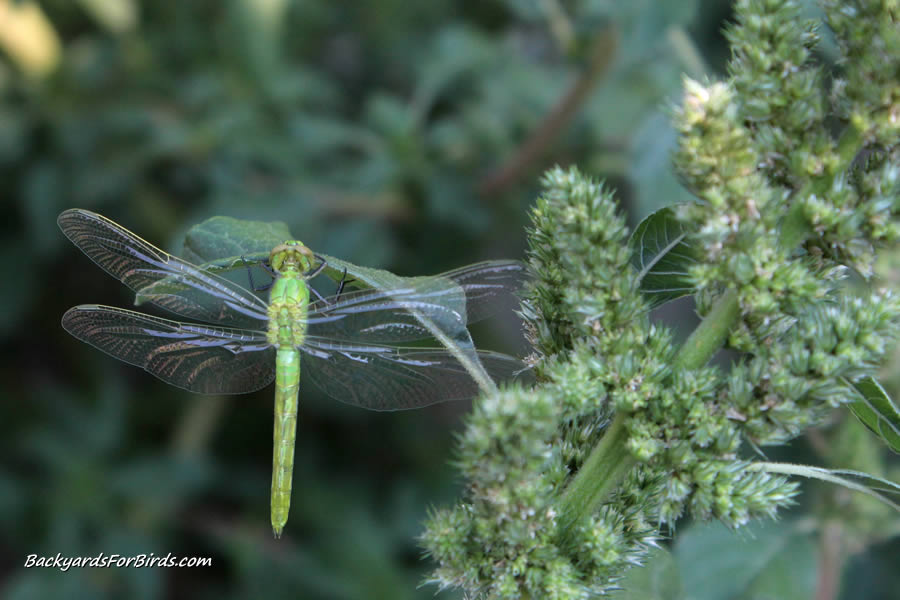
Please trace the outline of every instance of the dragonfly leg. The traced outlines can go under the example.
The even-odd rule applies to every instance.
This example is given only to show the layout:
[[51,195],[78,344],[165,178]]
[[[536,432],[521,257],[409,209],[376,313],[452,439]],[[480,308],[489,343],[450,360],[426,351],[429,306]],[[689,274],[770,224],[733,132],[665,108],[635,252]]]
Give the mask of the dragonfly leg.
[[315,277],[321,273],[325,268],[327,266],[327,262],[324,258],[317,254],[314,254],[314,257],[320,262],[316,267],[311,269],[302,275],[304,279],[310,279]]
[[317,301],[322,303],[324,305],[330,305],[331,303],[324,297],[314,288],[311,286],[309,286],[309,289],[317,299]]
[[355,279],[347,279],[347,270],[345,266],[343,273],[341,281],[339,282],[335,297],[335,301],[339,300],[342,293],[344,289],[346,283],[350,283],[356,281]]
[[273,285],[277,275],[271,267],[264,262],[256,263],[269,273],[273,277],[272,281],[267,284],[264,284],[258,287],[254,283],[250,263],[249,265],[242,254],[241,259],[246,268],[251,289],[254,291],[260,292],[269,290]]
[[335,302],[339,300],[343,291],[345,284],[351,282],[355,281],[355,279],[346,279],[347,270],[344,268],[343,274],[334,297],[330,301],[327,299],[313,287],[309,285],[309,289],[319,302],[326,306],[331,306]]

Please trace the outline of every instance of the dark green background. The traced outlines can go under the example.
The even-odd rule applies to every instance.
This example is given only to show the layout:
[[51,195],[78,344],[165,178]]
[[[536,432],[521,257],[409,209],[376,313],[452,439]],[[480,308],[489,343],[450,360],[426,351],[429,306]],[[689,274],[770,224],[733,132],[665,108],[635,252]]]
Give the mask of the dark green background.
[[[429,274],[487,258],[523,258],[528,211],[543,167],[570,163],[615,185],[632,223],[655,208],[687,197],[670,171],[668,155],[674,140],[665,110],[678,100],[681,73],[720,75],[728,54],[720,31],[731,10],[725,1],[558,2],[568,21],[547,16],[554,3],[525,0],[474,2],[388,0],[358,3],[242,0],[139,2],[135,27],[116,33],[84,2],[52,0],[40,3],[62,42],[60,67],[50,78],[30,79],[5,55],[0,63],[0,233],[0,338],[0,595],[10,598],[430,598],[435,587],[418,588],[429,572],[416,541],[427,507],[453,502],[460,484],[448,461],[467,402],[404,413],[373,413],[330,402],[306,387],[302,390],[292,512],[283,540],[272,540],[268,515],[273,390],[222,399],[190,395],[68,337],[58,324],[63,311],[79,302],[129,306],[132,296],[66,241],[55,225],[56,214],[67,207],[98,211],[156,244],[177,253],[183,231],[213,215],[285,221],[295,236],[318,251],[404,275]],[[500,188],[484,187],[591,67],[591,48],[604,42],[616,49],[589,93],[541,145],[537,159]],[[99,553],[213,556],[212,569],[23,569],[26,555],[94,556]],[[525,350],[514,320],[502,319],[475,332],[484,346],[513,353]],[[261,9],[284,4],[283,13],[267,21]]]

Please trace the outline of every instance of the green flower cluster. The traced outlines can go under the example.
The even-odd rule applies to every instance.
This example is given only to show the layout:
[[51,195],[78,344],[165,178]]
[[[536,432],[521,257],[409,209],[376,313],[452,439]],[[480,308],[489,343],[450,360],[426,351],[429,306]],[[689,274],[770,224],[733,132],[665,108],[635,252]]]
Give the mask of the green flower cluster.
[[742,0],[736,7],[741,23],[726,32],[733,54],[729,69],[741,122],[752,135],[749,141],[754,147],[754,157],[762,160],[755,166],[771,180],[797,187],[807,177],[833,171],[839,165],[834,155],[835,144],[826,127],[827,99],[823,91],[823,71],[810,63],[814,47],[819,43],[818,21],[802,19],[800,3],[762,0]]
[[676,168],[683,174],[686,184],[701,201],[696,203],[679,205],[678,217],[693,226],[695,243],[702,251],[700,259],[691,271],[699,297],[701,313],[705,313],[711,298],[717,296],[724,285],[735,288],[743,311],[764,318],[774,314],[784,302],[804,303],[824,297],[824,292],[817,277],[806,268],[804,259],[793,255],[794,249],[783,244],[781,223],[787,203],[787,192],[776,187],[756,166],[762,162],[749,129],[745,127],[734,90],[726,83],[716,83],[706,87],[688,79],[684,103],[676,114],[676,124],[681,135],[679,147],[674,157]]
[[898,57],[900,53],[900,4],[896,0],[823,0],[829,25],[835,35],[845,70],[835,83],[834,101],[841,116],[847,118],[866,146],[896,147],[900,134],[900,68]]
[[[731,331],[729,345],[751,357],[730,373],[729,414],[747,437],[759,444],[784,442],[823,420],[829,409],[853,399],[850,383],[872,373],[896,335],[897,298],[878,292],[857,296],[846,280],[850,268],[867,278],[872,273],[876,249],[900,240],[900,151],[895,133],[892,147],[880,146],[880,133],[891,128],[877,119],[861,127],[850,112],[842,115],[849,124],[837,142],[825,126],[827,98],[820,67],[810,62],[810,49],[819,41],[813,23],[801,19],[800,3],[781,0],[745,0],[738,3],[738,25],[728,33],[734,48],[730,82],[705,86],[687,81],[685,101],[675,116],[682,142],[674,160],[701,202],[680,207],[679,216],[694,229],[702,260],[691,269],[701,314],[707,313],[723,289],[735,289],[742,319]],[[841,47],[852,50],[864,65],[881,59],[883,71],[896,71],[900,62],[897,53],[888,61],[882,49],[900,44],[897,5],[884,2],[847,2],[827,5],[829,21]],[[867,92],[837,84],[832,91],[834,109],[864,106],[874,114],[895,111],[900,76],[888,81],[880,76],[866,83]],[[847,15],[866,16],[871,23],[847,22]],[[872,35],[867,44],[843,36]]]
[[730,372],[728,398],[732,418],[739,423],[744,435],[757,444],[781,443],[798,435],[806,428],[821,423],[832,408],[855,399],[850,383],[876,373],[876,368],[897,340],[900,299],[888,292],[875,292],[867,296],[855,297],[852,292],[845,292],[799,311],[795,316],[784,315],[777,321],[755,331],[761,341],[752,358],[738,365]]
[[610,193],[573,170],[554,169],[544,177],[545,190],[533,212],[534,228],[531,232],[531,264],[534,274],[523,309],[537,354],[535,367],[543,382],[533,391],[510,388],[478,402],[460,439],[458,463],[466,479],[466,499],[454,509],[436,511],[429,520],[424,544],[440,564],[434,580],[442,586],[457,586],[488,597],[587,598],[610,589],[627,566],[637,564],[656,540],[659,522],[673,522],[688,505],[701,517],[716,516],[737,526],[755,515],[768,515],[791,499],[796,487],[779,477],[748,471],[734,459],[740,439],[733,423],[715,400],[725,383],[723,374],[712,368],[676,369],[672,332],[651,322],[627,248],[628,232]]
[[[741,458],[742,440],[763,444],[783,442],[821,421],[830,409],[854,399],[851,383],[871,374],[900,334],[900,300],[886,292],[851,285],[851,268],[868,277],[876,249],[898,238],[900,146],[885,121],[896,108],[898,77],[857,82],[874,89],[849,91],[849,86],[833,86],[846,100],[829,102],[821,70],[809,62],[817,38],[813,25],[800,19],[800,5],[790,0],[743,0],[737,3],[737,24],[728,35],[735,49],[729,82],[704,85],[690,80],[674,121],[681,137],[674,164],[698,201],[675,209],[696,259],[688,271],[703,322],[680,348],[668,328],[650,320],[639,273],[632,268],[628,232],[609,191],[574,170],[553,169],[545,177],[529,234],[532,278],[522,307],[539,382],[533,391],[512,387],[478,401],[461,438],[457,462],[466,480],[465,496],[455,508],[437,510],[429,519],[423,543],[438,565],[433,581],[490,598],[586,598],[611,590],[626,568],[641,562],[662,524],[672,524],[686,511],[737,527],[756,517],[771,517],[797,493],[797,485]],[[897,47],[897,3],[863,1],[828,5],[836,36],[868,35],[871,49],[857,39],[838,41],[849,52],[880,57],[885,71],[897,72],[900,52],[887,57],[883,49]],[[743,354],[727,372],[706,364],[723,344]],[[847,132],[833,140],[829,107],[847,119]],[[862,106],[871,114],[866,123],[853,116]],[[846,23],[848,13],[877,23]]]
[[[467,482],[466,500],[453,510],[439,510],[431,516],[424,544],[440,565],[434,579],[443,586],[454,585],[491,597],[584,598],[609,590],[615,577],[630,564],[634,564],[656,540],[656,528],[640,508],[657,485],[634,481],[631,496],[617,505],[576,515],[559,500],[572,471],[586,459],[586,452],[604,435],[615,402],[643,404],[668,371],[665,360],[672,343],[665,331],[649,327],[626,242],[628,233],[609,193],[576,172],[557,169],[545,175],[545,191],[533,212],[532,266],[536,275],[523,308],[538,356],[535,367],[544,382],[534,391],[511,388],[478,402],[461,437],[458,462]],[[604,357],[631,356],[615,364]],[[624,351],[644,347],[642,355]]]
[[638,277],[629,267],[630,251],[627,245],[628,233],[623,217],[617,214],[611,192],[571,171],[554,169],[544,176],[544,192],[532,212],[533,228],[529,233],[532,269],[539,281],[530,290],[531,301],[525,305],[525,318],[534,331],[530,338],[532,345],[546,356],[571,349],[575,340],[601,336],[608,352],[615,350],[616,339],[601,335],[616,330],[626,337],[620,341],[630,347],[642,336],[642,327],[636,324],[638,317],[646,313],[646,305],[637,293]]

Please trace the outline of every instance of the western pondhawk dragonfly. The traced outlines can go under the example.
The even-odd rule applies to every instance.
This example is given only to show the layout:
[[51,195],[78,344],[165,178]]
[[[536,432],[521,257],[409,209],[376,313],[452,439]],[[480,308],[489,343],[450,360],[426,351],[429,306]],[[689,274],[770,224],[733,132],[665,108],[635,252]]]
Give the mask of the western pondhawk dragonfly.
[[[290,502],[300,371],[327,395],[343,402],[373,410],[396,410],[416,408],[444,401],[471,398],[494,380],[510,379],[525,369],[521,361],[503,354],[473,349],[466,324],[489,314],[498,297],[516,288],[523,278],[523,265],[513,261],[490,261],[467,266],[431,278],[394,278],[399,284],[388,289],[365,289],[345,292],[329,298],[311,294],[307,281],[323,269],[325,260],[298,241],[287,240],[271,249],[267,266],[273,276],[268,303],[248,289],[206,269],[162,251],[107,218],[87,210],[73,209],[62,212],[57,221],[64,234],[101,268],[136,292],[136,303],[149,302],[197,323],[180,322],[111,306],[79,305],[64,313],[61,325],[72,335],[121,360],[141,367],[169,384],[194,392],[210,394],[238,394],[252,392],[276,381],[271,520],[275,536],[279,538],[287,521]],[[443,348],[404,347],[397,344],[432,337],[441,340]]]

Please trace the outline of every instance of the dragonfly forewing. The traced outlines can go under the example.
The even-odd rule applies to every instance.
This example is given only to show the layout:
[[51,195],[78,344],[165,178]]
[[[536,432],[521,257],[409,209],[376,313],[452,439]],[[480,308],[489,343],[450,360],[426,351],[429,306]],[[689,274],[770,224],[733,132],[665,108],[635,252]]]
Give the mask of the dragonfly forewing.
[[266,328],[267,304],[245,288],[169,254],[147,242],[114,222],[98,214],[80,209],[69,209],[59,215],[58,224],[65,235],[95,263],[135,292],[137,303],[148,301],[183,317],[237,327]]
[[501,307],[505,298],[509,302],[520,288],[525,276],[524,265],[514,261],[491,261],[468,266],[433,277],[399,278],[404,285],[388,289],[368,289],[343,294],[340,298],[320,300],[312,305],[307,318],[311,335],[326,337],[336,340],[377,344],[400,343],[434,337],[435,329],[460,343],[470,343],[467,326],[485,318]]
[[433,277],[453,280],[465,293],[467,322],[471,324],[482,320],[496,313],[504,308],[504,304],[516,299],[515,295],[520,291],[528,275],[525,265],[517,261],[503,260],[480,262],[455,269]]
[[99,305],[79,305],[66,312],[62,320],[63,327],[75,337],[118,359],[143,368],[165,382],[193,392],[211,394],[238,394],[252,392],[266,386],[275,379],[275,350],[268,342],[264,331],[243,330],[172,321],[124,309]]

